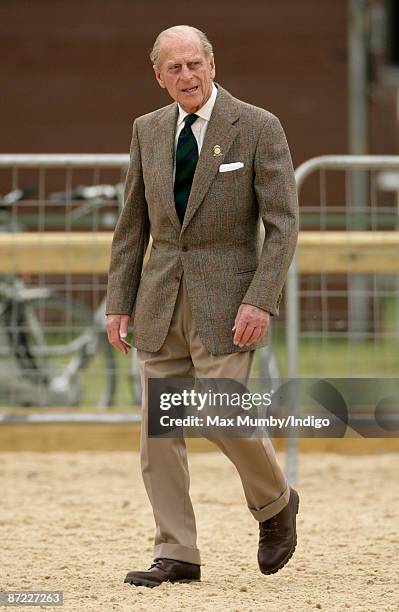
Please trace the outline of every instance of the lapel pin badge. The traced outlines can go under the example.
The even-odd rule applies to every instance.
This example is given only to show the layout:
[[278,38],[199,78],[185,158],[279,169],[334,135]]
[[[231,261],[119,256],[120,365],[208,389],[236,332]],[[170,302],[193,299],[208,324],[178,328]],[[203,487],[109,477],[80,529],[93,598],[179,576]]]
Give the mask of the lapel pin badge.
[[216,157],[221,156],[222,154],[222,150],[220,145],[215,145],[213,148],[213,156]]

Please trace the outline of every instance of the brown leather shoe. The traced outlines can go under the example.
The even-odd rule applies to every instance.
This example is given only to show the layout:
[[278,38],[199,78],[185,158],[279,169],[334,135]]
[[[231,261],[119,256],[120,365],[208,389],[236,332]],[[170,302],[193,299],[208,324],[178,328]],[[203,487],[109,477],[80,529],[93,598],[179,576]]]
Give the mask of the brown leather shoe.
[[163,558],[159,558],[151,565],[148,571],[133,571],[128,573],[124,581],[126,583],[137,586],[144,586],[152,588],[158,586],[163,582],[172,582],[187,583],[195,581],[200,581],[201,578],[200,565],[192,564],[173,559]]
[[289,502],[278,514],[263,522],[259,523],[259,539],[258,560],[259,568],[263,574],[271,574],[276,572],[282,568],[289,560],[293,554],[297,543],[296,524],[296,516],[299,506],[299,497],[297,491],[291,488]]

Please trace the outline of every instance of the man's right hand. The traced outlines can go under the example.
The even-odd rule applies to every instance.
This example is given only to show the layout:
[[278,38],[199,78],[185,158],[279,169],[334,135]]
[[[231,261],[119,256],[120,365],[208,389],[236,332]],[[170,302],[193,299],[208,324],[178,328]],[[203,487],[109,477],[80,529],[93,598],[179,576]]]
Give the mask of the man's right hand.
[[121,314],[108,314],[106,320],[106,328],[109,342],[117,349],[124,354],[128,354],[129,348],[123,341],[127,336],[130,317],[129,315]]

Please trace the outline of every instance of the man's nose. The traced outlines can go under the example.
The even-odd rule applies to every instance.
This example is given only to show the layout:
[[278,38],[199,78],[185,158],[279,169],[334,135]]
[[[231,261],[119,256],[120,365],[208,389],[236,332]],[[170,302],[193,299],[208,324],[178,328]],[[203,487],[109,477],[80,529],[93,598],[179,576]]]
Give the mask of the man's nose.
[[181,73],[181,78],[188,80],[191,79],[192,73],[190,69],[187,65],[183,64],[182,66]]

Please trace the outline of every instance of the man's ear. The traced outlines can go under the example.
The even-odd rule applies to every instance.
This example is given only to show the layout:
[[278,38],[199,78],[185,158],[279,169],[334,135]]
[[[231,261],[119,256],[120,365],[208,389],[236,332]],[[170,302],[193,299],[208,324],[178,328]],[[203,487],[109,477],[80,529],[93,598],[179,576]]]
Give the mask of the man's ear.
[[215,70],[215,64],[213,54],[210,61],[211,75],[211,79],[214,80],[215,78],[216,71]]
[[163,79],[160,70],[155,66],[157,65],[153,65],[153,69],[155,74],[156,79],[158,82],[158,83],[162,88],[166,88],[166,86]]

